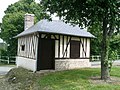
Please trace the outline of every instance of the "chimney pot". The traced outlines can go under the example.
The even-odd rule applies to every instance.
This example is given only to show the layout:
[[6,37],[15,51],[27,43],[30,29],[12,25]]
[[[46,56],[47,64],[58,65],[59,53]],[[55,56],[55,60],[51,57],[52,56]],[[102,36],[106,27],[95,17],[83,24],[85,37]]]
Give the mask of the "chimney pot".
[[32,26],[34,25],[34,14],[30,14],[26,13],[25,15],[24,24],[24,30],[26,30]]

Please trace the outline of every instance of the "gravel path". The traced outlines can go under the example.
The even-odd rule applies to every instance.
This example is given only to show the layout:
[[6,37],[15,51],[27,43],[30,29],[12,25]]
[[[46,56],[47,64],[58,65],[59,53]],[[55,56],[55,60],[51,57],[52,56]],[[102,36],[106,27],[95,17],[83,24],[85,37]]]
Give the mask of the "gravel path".
[[[91,68],[96,68],[101,67],[101,62],[99,61],[93,61],[95,62],[91,62]],[[116,60],[113,62],[113,66],[120,66],[120,60]]]
[[0,66],[0,75],[4,75],[10,70],[15,67],[17,66],[12,65],[8,66],[10,65],[7,66]]

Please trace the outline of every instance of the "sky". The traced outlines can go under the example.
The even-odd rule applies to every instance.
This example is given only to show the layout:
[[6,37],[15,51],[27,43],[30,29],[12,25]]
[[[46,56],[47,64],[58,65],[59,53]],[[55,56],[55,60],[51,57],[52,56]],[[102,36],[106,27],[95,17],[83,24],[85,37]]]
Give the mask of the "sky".
[[[5,14],[4,13],[4,12],[7,8],[9,5],[13,4],[18,1],[20,0],[0,0],[0,24],[2,21],[2,19]],[[37,2],[39,2],[39,0],[34,0]]]

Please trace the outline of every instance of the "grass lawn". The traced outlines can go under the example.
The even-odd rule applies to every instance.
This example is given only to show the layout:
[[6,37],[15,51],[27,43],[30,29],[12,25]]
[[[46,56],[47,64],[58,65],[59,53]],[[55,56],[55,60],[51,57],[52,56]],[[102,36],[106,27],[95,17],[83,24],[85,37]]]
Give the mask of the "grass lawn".
[[[38,79],[38,82],[41,88],[40,90],[120,90],[120,82],[116,84],[117,83],[113,84],[115,83],[109,84],[111,83],[105,83],[95,84],[91,83],[90,78],[91,77],[100,76],[100,67],[99,69],[97,68],[85,68],[87,69],[82,69],[72,70],[62,71],[48,74],[48,75],[43,76]],[[120,78],[120,67],[114,67],[113,69],[112,67],[111,76],[118,77]]]

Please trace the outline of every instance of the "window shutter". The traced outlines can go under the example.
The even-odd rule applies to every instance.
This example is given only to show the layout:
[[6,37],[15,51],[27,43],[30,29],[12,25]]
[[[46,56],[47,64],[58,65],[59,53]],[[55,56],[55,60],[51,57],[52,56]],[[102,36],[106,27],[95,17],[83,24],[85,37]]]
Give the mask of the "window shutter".
[[80,42],[78,41],[71,40],[70,45],[70,58],[79,58],[80,56]]

